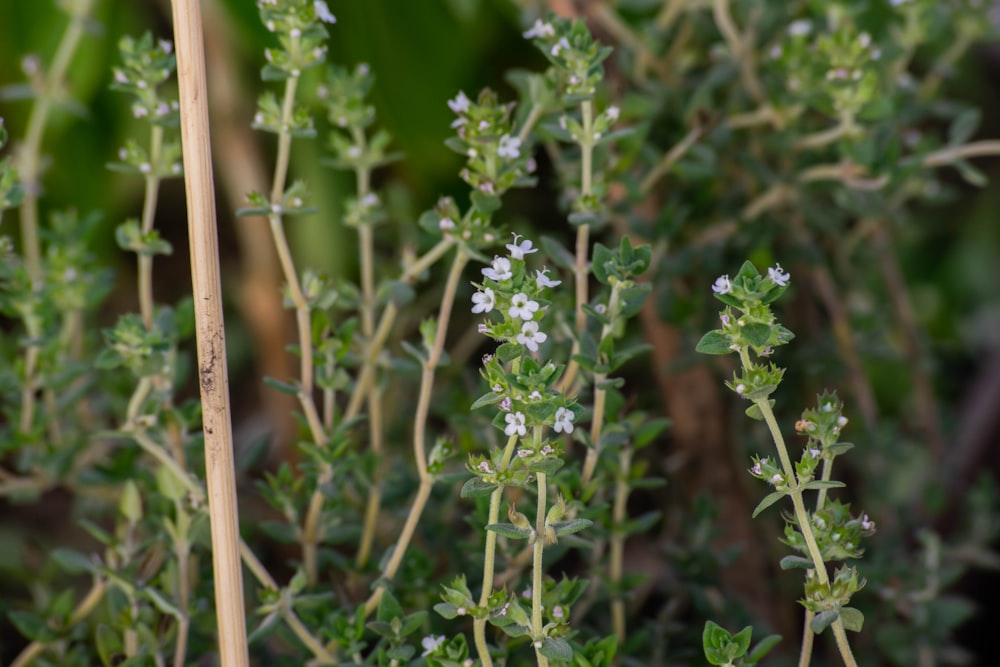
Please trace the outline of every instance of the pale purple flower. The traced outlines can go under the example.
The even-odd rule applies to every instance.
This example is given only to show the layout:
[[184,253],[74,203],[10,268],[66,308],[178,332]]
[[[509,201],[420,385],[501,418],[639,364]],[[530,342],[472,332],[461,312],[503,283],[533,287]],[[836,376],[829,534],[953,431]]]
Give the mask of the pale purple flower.
[[512,159],[517,159],[520,155],[520,147],[522,142],[520,138],[505,134],[500,138],[497,153],[501,157]]
[[547,339],[547,335],[543,332],[539,331],[539,326],[537,322],[529,321],[522,324],[521,332],[517,335],[516,340],[519,344],[523,345],[533,352],[538,351],[538,345]]
[[456,226],[454,222],[451,218],[447,217],[442,217],[439,222],[439,228],[443,231],[454,229]]
[[776,473],[771,477],[770,482],[775,485],[783,483],[784,479],[780,473]]
[[508,396],[503,398],[503,399],[500,403],[500,409],[503,411],[508,412],[511,410],[512,404],[511,398]]
[[533,248],[532,240],[526,239],[522,242],[518,242],[521,236],[515,233],[514,235],[514,243],[510,244],[506,244],[506,248],[510,251],[512,259],[524,260],[524,255],[537,252],[537,248]]
[[477,465],[477,470],[484,473],[491,474],[495,472],[489,462],[484,460]]
[[507,436],[512,436],[516,434],[520,436],[526,436],[526,420],[525,415],[521,412],[516,412],[505,415],[505,420],[506,424],[504,431]]
[[488,313],[495,307],[495,292],[490,288],[485,288],[481,291],[478,291],[472,295],[472,300],[474,304],[472,308],[472,313]]
[[564,432],[568,434],[573,432],[574,428],[573,420],[575,416],[573,412],[563,407],[557,409],[555,414],[554,429],[556,433]]
[[783,287],[787,285],[790,278],[790,275],[781,268],[780,264],[776,264],[774,267],[768,269],[768,275],[772,282],[777,285]]
[[571,48],[568,41],[565,37],[559,38],[559,40],[550,50],[550,54],[554,57],[558,56],[560,52],[564,49]]
[[545,267],[541,270],[536,270],[535,277],[536,286],[540,289],[548,287],[554,287],[560,285],[562,281],[549,279],[547,275],[548,271]]
[[762,474],[761,464],[766,462],[766,459],[762,459],[757,462],[755,462],[750,471],[753,475],[758,476]]
[[712,287],[712,291],[718,294],[726,294],[732,292],[732,284],[728,275],[728,273],[717,278]]
[[616,106],[609,106],[606,111],[606,116],[610,122],[614,122],[618,120],[620,113],[620,109]]
[[552,37],[555,35],[555,31],[552,25],[548,22],[544,22],[540,19],[537,19],[531,28],[523,33],[523,37],[526,39],[531,39],[541,37]]
[[520,292],[511,297],[511,305],[508,311],[510,317],[528,321],[532,320],[535,312],[539,311],[539,306],[538,302],[531,300],[524,292]]
[[861,526],[862,530],[867,531],[873,531],[875,528],[875,522],[869,519],[868,514],[863,514],[861,520]]
[[421,643],[424,649],[422,656],[427,656],[436,651],[442,646],[445,640],[445,636],[443,635],[436,636],[432,635],[423,637]]
[[495,256],[490,268],[485,268],[481,270],[483,275],[492,280],[499,282],[512,278],[511,261],[507,258]]
[[468,111],[471,103],[469,99],[465,94],[464,91],[460,91],[454,100],[448,100],[447,104],[452,111],[457,114],[460,113],[464,113]]

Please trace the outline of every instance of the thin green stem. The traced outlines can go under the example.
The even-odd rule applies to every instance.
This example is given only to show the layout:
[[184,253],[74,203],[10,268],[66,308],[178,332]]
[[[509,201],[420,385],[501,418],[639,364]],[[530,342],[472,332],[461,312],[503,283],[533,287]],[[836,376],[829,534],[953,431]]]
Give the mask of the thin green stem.
[[[486,537],[484,549],[484,565],[482,589],[478,606],[483,607],[487,605],[494,586],[497,533],[493,531],[486,531]],[[487,621],[487,617],[475,617],[474,622],[474,642],[483,667],[492,667],[492,661],[486,641],[485,632]],[[498,523],[500,518],[500,509],[503,493],[505,487],[501,484],[491,494],[487,525]],[[507,470],[514,453],[519,438],[516,434],[509,437],[500,463],[498,467],[498,474]]]
[[612,621],[612,628],[620,646],[624,645],[626,637],[625,602],[621,595],[620,588],[623,577],[624,552],[626,535],[624,528],[627,517],[627,504],[630,491],[629,481],[633,451],[629,446],[623,446],[619,454],[619,469],[615,486],[615,497],[612,510],[612,530],[610,538],[610,548],[609,579],[616,593],[611,603]]
[[[532,576],[532,599],[531,630],[537,661],[539,667],[547,667],[549,659],[540,652],[543,639],[542,599],[543,589],[543,558],[546,534],[547,488],[547,477],[546,473],[538,472],[537,477],[537,494],[536,517],[533,551]],[[540,444],[540,427],[535,427],[535,436],[536,444]]]
[[[163,130],[162,126],[153,125],[151,130],[150,145],[150,173],[145,176],[145,189],[141,225],[143,235],[149,234],[153,230],[160,180],[159,173],[160,163],[162,158]],[[138,253],[138,294],[141,317],[145,327],[150,332],[153,327],[154,298],[153,291],[153,256],[146,253]]]
[[[374,379],[378,358],[392,330],[398,310],[391,302],[384,308],[373,338],[368,346],[351,398],[345,411],[344,420],[350,420],[357,416]],[[456,242],[450,238],[444,238],[415,262],[405,267],[398,281],[409,283],[426,270],[447,253]]]
[[[589,224],[578,225],[575,252],[574,277],[576,306],[575,311],[575,325],[576,337],[573,344],[569,363],[565,374],[560,382],[559,390],[563,393],[570,393],[580,367],[574,357],[580,353],[580,339],[586,327],[586,314],[583,308],[588,302],[589,286]],[[586,100],[581,103],[581,136],[579,143],[581,154],[581,181],[580,200],[592,195],[594,137],[593,132],[593,108],[592,101]]]
[[[88,592],[72,612],[67,623],[68,629],[82,622],[97,606],[103,598],[108,588],[108,583],[103,577],[95,576]],[[48,647],[45,642],[33,641],[22,650],[10,665],[10,667],[27,667]]]
[[[463,270],[469,258],[466,248],[460,246],[452,263],[442,297],[434,342],[423,365],[420,390],[414,421],[413,448],[420,481],[418,490],[391,556],[382,573],[382,579],[391,580],[396,575],[429,498],[434,479],[429,473],[427,466],[426,439],[427,425],[436,371],[443,352],[452,310]],[[370,597],[365,606],[366,615],[372,614],[385,588],[379,587]]]
[[19,152],[18,165],[20,176],[25,187],[25,194],[20,209],[20,224],[23,254],[27,271],[33,283],[37,284],[42,279],[41,252],[38,230],[38,197],[41,189],[39,184],[41,143],[50,112],[57,101],[69,66],[79,43],[85,33],[85,23],[94,5],[94,0],[78,0],[70,6],[70,19],[37,96],[29,118],[24,142]]
[[[793,504],[796,521],[806,544],[807,550],[814,566],[815,575],[819,584],[829,587],[829,577],[823,557],[816,541],[795,470],[790,459],[784,439],[767,397],[754,400],[755,404],[761,412],[773,438]],[[858,667],[846,636],[842,621],[838,618],[833,624],[834,633],[837,638],[837,645],[844,663],[849,667]],[[753,367],[746,346],[740,349],[740,357],[745,369]]]
[[[592,480],[601,451],[601,439],[605,416],[606,390],[601,386],[607,377],[606,373],[595,373],[594,380],[594,404],[590,435],[592,447],[587,452],[581,477],[581,483],[585,488]],[[614,282],[606,312],[609,321],[602,328],[600,342],[613,335],[613,323],[618,316],[618,312],[620,308],[620,293],[621,283]],[[608,359],[599,359],[603,364]]]

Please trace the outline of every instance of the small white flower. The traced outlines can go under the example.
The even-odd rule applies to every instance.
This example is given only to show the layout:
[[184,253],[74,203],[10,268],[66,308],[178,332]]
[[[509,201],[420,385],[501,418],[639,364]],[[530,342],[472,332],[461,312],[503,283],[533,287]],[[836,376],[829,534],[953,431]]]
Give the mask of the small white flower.
[[735,389],[736,393],[741,394],[745,393],[747,389],[746,385],[741,383],[735,387]]
[[542,395],[538,390],[534,390],[529,395],[529,399],[532,400],[540,400],[542,399]]
[[463,91],[460,91],[454,100],[448,100],[447,104],[452,111],[457,114],[467,112],[470,107],[470,101]]
[[326,23],[333,24],[336,22],[336,18],[330,11],[326,3],[322,0],[316,0],[313,4],[316,18]]
[[440,635],[435,637],[434,635],[429,635],[424,637],[423,636],[421,643],[424,649],[422,656],[427,656],[436,651],[442,646],[445,640],[445,635]]
[[810,448],[808,451],[811,457],[816,458],[817,458],[821,455],[821,451],[819,449],[815,448]]
[[537,252],[537,248],[533,248],[533,244],[531,240],[527,239],[519,243],[521,236],[515,233],[514,236],[514,244],[506,244],[506,247],[510,252],[512,259],[524,260],[524,255]]
[[485,323],[481,323],[477,325],[477,332],[481,334],[486,334],[489,332],[489,328]]
[[789,25],[788,30],[788,34],[795,37],[808,35],[812,30],[812,25],[810,21],[804,19],[798,20]]
[[160,47],[164,53],[169,54],[173,51],[173,45],[171,41],[162,38],[159,42]]
[[352,146],[348,148],[347,153],[348,157],[352,158],[356,158],[360,157],[361,153],[361,148],[357,146]]
[[290,36],[294,38],[298,38],[301,37],[301,30],[298,28],[292,28],[290,31]]
[[728,274],[718,277],[711,288],[717,294],[726,294],[732,292],[732,285]]
[[497,154],[501,157],[512,159],[518,158],[520,154],[521,139],[510,135],[506,134],[500,138],[498,148]]
[[512,404],[511,398],[508,396],[504,397],[500,404],[500,409],[503,411],[508,412],[511,410]]
[[558,56],[560,52],[564,49],[570,48],[568,41],[565,37],[559,38],[559,40],[550,50],[550,54],[554,57]]
[[495,256],[490,268],[485,268],[481,270],[482,274],[489,279],[499,282],[512,278],[511,264],[509,259],[503,257]]
[[539,311],[539,306],[538,302],[531,300],[524,292],[520,292],[511,297],[511,305],[508,311],[510,317],[528,321],[532,320],[535,312]]
[[867,531],[871,531],[875,529],[875,522],[869,519],[868,514],[863,514],[861,521],[861,526],[862,530]]
[[495,473],[493,469],[489,462],[484,460],[478,464],[477,469],[481,472],[489,474]]
[[847,418],[843,416],[839,416],[837,420],[837,424],[841,427],[845,426],[848,422]]
[[496,393],[500,393],[503,391],[503,387],[499,383],[494,385],[493,384],[492,391]]
[[539,331],[539,326],[537,322],[529,321],[522,324],[521,332],[517,335],[516,340],[519,344],[523,345],[533,352],[538,351],[538,345],[547,339],[547,335],[543,332]]
[[756,462],[750,469],[751,474],[758,476],[762,475],[761,462]]
[[140,118],[145,117],[149,114],[147,108],[140,104],[135,104],[132,109],[133,115],[136,118]]
[[564,432],[568,434],[573,432],[574,428],[573,420],[575,416],[573,412],[563,407],[557,409],[555,416],[555,421],[553,427],[556,433]]
[[474,304],[472,308],[472,313],[486,313],[491,312],[495,305],[495,294],[493,290],[485,287],[482,291],[478,291],[472,295],[472,300]]
[[565,617],[565,612],[561,606],[555,606],[552,611],[552,616],[557,619],[561,619]]
[[368,207],[373,207],[378,205],[380,201],[376,193],[368,193],[362,198],[361,202],[363,206]]
[[607,307],[604,303],[599,303],[594,306],[594,311],[600,315],[604,315],[607,311]]
[[490,123],[486,120],[481,120],[477,126],[480,131],[484,131],[490,128]]
[[777,264],[773,267],[768,269],[768,275],[772,282],[777,285],[782,287],[787,286],[790,276],[790,275],[781,268],[780,264]]
[[548,270],[544,268],[541,270],[536,270],[535,275],[535,279],[536,285],[539,289],[549,287],[554,287],[560,285],[562,281],[549,279],[547,276]]
[[455,228],[455,222],[448,217],[442,217],[439,222],[439,229],[445,231],[450,230]]
[[531,587],[527,587],[521,594],[522,598],[527,599],[531,599],[532,595]]
[[523,448],[517,450],[517,454],[519,458],[525,458],[531,456],[534,452],[530,449]]
[[614,122],[618,120],[620,113],[620,109],[616,106],[609,106],[606,111],[606,115],[609,121]]
[[516,412],[505,415],[505,420],[506,424],[504,431],[507,436],[512,436],[516,434],[520,436],[526,436],[526,420],[525,415],[521,412]]
[[127,76],[123,71],[119,69],[115,69],[113,73],[115,81],[120,84],[126,84],[130,81]]
[[526,39],[531,39],[541,37],[552,37],[556,34],[553,27],[549,22],[544,22],[540,19],[537,19],[531,28],[523,33],[523,37]]
[[771,477],[770,482],[775,485],[782,483],[784,480],[783,476],[779,473],[776,473]]
[[554,453],[555,450],[549,445],[545,444],[539,452],[544,456],[548,456]]

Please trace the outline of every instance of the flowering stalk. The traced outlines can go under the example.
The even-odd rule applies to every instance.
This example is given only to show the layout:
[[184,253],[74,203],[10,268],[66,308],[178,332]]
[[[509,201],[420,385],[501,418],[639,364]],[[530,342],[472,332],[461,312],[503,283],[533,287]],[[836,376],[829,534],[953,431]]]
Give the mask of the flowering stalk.
[[[264,80],[283,80],[285,84],[281,104],[271,93],[261,97],[253,124],[254,128],[279,135],[270,197],[253,192],[248,198],[254,208],[240,211],[243,215],[266,213],[286,283],[288,299],[295,311],[299,343],[300,369],[296,394],[315,445],[323,451],[329,444],[329,434],[325,431],[313,394],[315,384],[311,322],[312,307],[296,271],[283,224],[285,215],[308,212],[302,201],[307,189],[302,182],[286,188],[292,137],[315,137],[311,116],[296,105],[296,91],[303,70],[321,64],[325,59],[326,47],[321,44],[328,36],[324,23],[331,24],[336,21],[324,2],[258,0],[258,6],[262,21],[267,29],[278,36],[280,47],[264,51],[268,62],[262,73]],[[314,584],[318,579],[317,550],[321,536],[319,523],[321,499],[314,498],[301,531],[303,566],[309,583]],[[318,475],[317,489],[332,480],[333,470],[330,462],[322,462]]]
[[[784,541],[807,557],[789,556],[782,560],[782,568],[806,568],[805,599],[801,602],[813,616],[807,614],[808,628],[804,635],[800,665],[808,664],[812,646],[811,634],[832,627],[837,646],[845,665],[854,667],[856,663],[845,630],[860,630],[863,622],[862,612],[847,606],[851,596],[864,585],[853,568],[842,567],[830,578],[826,563],[831,560],[859,557],[862,552],[858,545],[859,538],[874,531],[874,524],[865,517],[851,518],[849,507],[836,502],[826,507],[826,490],[844,485],[830,479],[830,465],[834,457],[849,449],[851,445],[836,440],[847,421],[840,413],[839,401],[828,395],[820,395],[820,408],[805,413],[796,428],[811,438],[799,462],[794,464],[774,415],[770,396],[780,383],[784,370],[759,360],[772,356],[774,348],[791,340],[794,335],[775,321],[770,306],[787,288],[791,276],[776,264],[764,277],[747,261],[733,280],[728,275],[720,276],[712,287],[716,297],[728,306],[720,315],[722,328],[706,334],[698,344],[698,351],[710,354],[739,353],[742,369],[727,386],[753,404],[746,414],[766,422],[776,448],[778,466],[766,457],[755,457],[751,474],[776,488],[757,506],[754,516],[785,496],[792,499],[794,514],[786,527]],[[807,511],[803,495],[808,490],[818,490],[817,509],[812,515]],[[815,470],[822,459],[824,466],[821,479],[815,480]]]

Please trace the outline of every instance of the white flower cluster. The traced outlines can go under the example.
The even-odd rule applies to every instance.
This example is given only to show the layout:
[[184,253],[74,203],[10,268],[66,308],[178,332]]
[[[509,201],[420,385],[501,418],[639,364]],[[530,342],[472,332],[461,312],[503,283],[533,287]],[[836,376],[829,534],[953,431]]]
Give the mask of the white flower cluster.
[[[512,295],[506,313],[511,318],[521,321],[520,331],[515,338],[516,342],[524,346],[532,352],[537,352],[540,344],[545,342],[548,337],[540,328],[535,316],[542,311],[540,304],[524,291],[518,291]],[[527,255],[537,252],[531,240],[526,239],[522,240],[520,235],[514,233],[514,242],[506,245],[510,257],[495,256],[490,266],[481,270],[484,277],[501,285],[513,277],[512,260],[524,261]],[[482,286],[472,296],[472,312],[478,314],[489,313],[497,307],[497,293],[492,287]],[[534,281],[538,289],[559,285],[561,281],[549,279],[547,268],[535,271]]]

